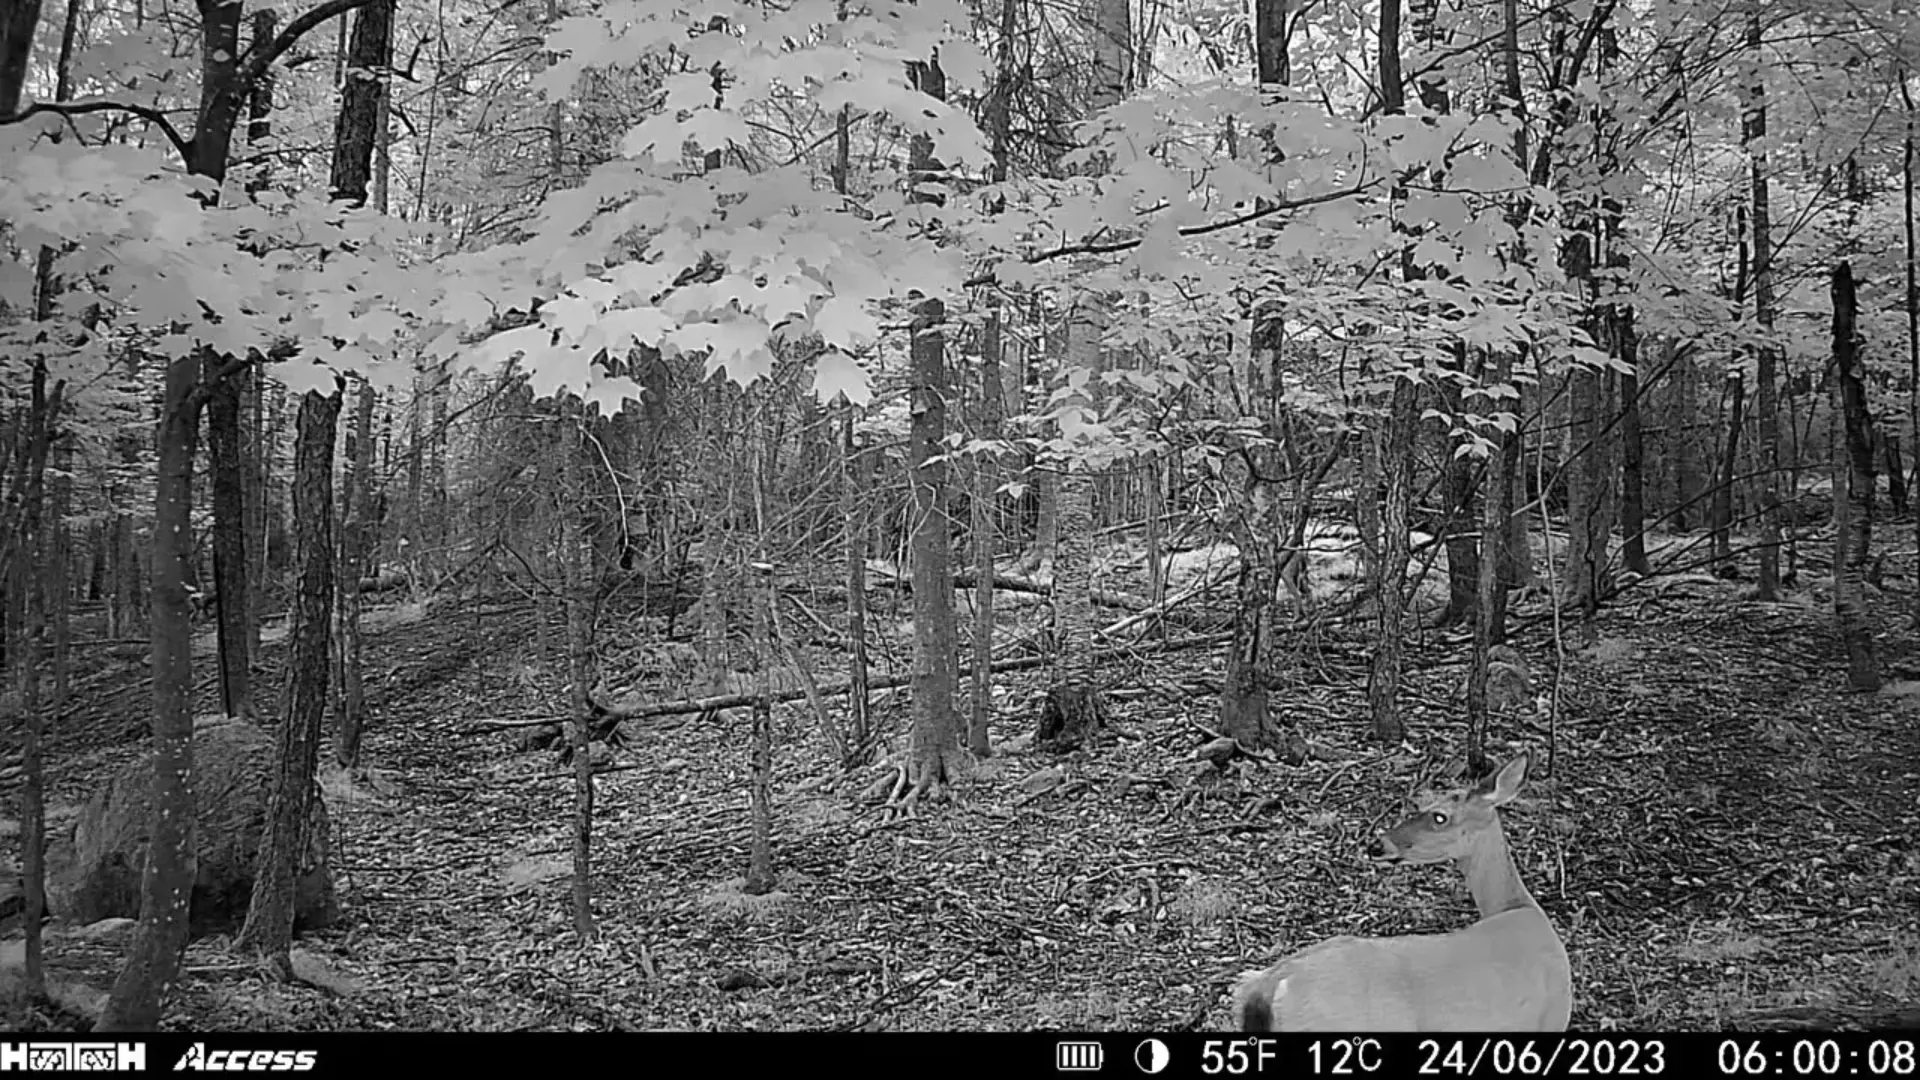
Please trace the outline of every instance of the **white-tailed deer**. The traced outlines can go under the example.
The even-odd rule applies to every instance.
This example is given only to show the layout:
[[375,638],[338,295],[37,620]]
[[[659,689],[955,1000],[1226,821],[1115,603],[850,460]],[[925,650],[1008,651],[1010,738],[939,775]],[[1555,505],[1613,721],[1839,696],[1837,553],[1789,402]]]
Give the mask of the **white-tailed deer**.
[[1234,1026],[1244,1031],[1560,1031],[1568,1024],[1572,995],[1569,962],[1562,941],[1515,871],[1497,809],[1515,796],[1526,779],[1530,759],[1524,753],[1471,789],[1455,791],[1428,804],[1374,841],[1370,853],[1376,858],[1418,865],[1453,860],[1463,869],[1480,917],[1472,926],[1451,933],[1373,938],[1340,936],[1296,953],[1264,970],[1244,973],[1233,995]]

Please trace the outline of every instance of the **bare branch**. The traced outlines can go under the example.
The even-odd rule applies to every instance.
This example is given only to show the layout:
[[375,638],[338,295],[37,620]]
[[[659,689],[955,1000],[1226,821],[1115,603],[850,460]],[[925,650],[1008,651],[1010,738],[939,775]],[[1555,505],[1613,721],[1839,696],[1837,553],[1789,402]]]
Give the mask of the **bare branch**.
[[238,86],[250,87],[274,61],[289,50],[303,35],[331,19],[374,2],[376,0],[324,0],[324,2],[305,12],[293,20],[263,48],[258,42],[251,45],[243,56],[240,65]]
[[[325,0],[292,21],[268,43],[255,43],[243,54],[234,85],[240,93],[252,86],[271,64],[295,45],[303,35],[331,19],[371,3],[376,0]],[[110,101],[93,101],[81,103],[36,103],[13,117],[0,118],[0,123],[17,123],[41,112],[70,117],[84,114],[111,111],[125,112],[149,121],[164,134],[180,155],[183,163],[190,165],[193,160],[191,145],[161,112],[150,107]],[[203,11],[213,0],[197,0]]]
[[11,117],[0,118],[0,124],[19,123],[39,113],[46,113],[67,117],[104,112],[121,112],[133,115],[145,120],[161,131],[181,156],[183,163],[191,160],[189,144],[160,110],[144,105],[111,101],[98,100],[94,101],[60,103],[38,102]]
[[[1383,179],[1373,179],[1345,188],[1301,198],[1262,204],[1250,211],[1201,225],[1184,226],[1176,231],[1181,238],[1195,237],[1238,227],[1284,212],[1356,196],[1382,183]],[[1141,237],[1126,240],[1073,244],[1030,254],[1022,260],[1030,266],[1067,256],[1109,254],[1138,248],[1144,241]],[[969,279],[962,284],[969,288],[996,284],[996,275],[990,271]]]

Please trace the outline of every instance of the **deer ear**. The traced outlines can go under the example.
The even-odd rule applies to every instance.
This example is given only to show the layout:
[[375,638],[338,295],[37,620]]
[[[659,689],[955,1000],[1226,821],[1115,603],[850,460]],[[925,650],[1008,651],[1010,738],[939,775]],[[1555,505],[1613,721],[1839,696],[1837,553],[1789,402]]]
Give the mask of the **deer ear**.
[[1508,762],[1494,774],[1482,780],[1476,789],[1476,794],[1491,804],[1497,806],[1507,803],[1515,797],[1525,782],[1530,764],[1530,754],[1522,753]]

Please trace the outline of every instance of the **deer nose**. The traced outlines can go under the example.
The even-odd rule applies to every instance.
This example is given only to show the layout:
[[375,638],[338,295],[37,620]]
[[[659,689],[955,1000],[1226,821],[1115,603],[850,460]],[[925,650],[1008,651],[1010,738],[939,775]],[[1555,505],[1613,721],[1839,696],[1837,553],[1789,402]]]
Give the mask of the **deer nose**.
[[1381,836],[1375,838],[1369,846],[1368,851],[1369,856],[1377,859],[1394,857],[1398,851],[1391,845],[1386,837]]

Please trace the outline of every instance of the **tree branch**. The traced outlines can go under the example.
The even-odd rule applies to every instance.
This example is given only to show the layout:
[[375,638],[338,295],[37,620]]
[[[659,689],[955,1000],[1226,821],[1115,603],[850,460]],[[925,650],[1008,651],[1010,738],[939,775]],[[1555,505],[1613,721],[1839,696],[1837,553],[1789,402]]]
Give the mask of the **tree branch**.
[[161,111],[152,107],[135,104],[110,101],[89,101],[76,103],[37,102],[12,117],[0,118],[0,124],[19,123],[39,113],[49,113],[66,117],[103,112],[124,112],[146,120],[161,131],[181,156],[183,162],[191,161],[189,144]]
[[[236,92],[245,93],[271,64],[294,46],[302,36],[327,21],[378,0],[325,0],[291,21],[279,34],[266,43],[254,42],[242,56],[234,83]],[[107,111],[125,112],[147,120],[162,131],[181,156],[183,163],[191,165],[193,158],[190,142],[158,110],[145,106],[114,102],[99,101],[82,103],[36,103],[15,116],[0,118],[0,123],[18,123],[39,112],[70,116]],[[209,0],[197,0],[203,11]]]
[[326,0],[294,19],[264,47],[258,42],[253,43],[242,56],[237,83],[240,87],[250,87],[272,63],[289,50],[303,35],[326,21],[379,0]]
[[[1250,211],[1209,223],[1182,227],[1176,231],[1180,238],[1191,238],[1242,226],[1278,213],[1356,196],[1382,183],[1383,179],[1372,179],[1347,188],[1296,199],[1261,205]],[[1025,256],[1023,260],[1027,265],[1035,265],[1063,257],[1094,254],[1109,254],[1139,247],[1144,241],[1144,237],[1107,242],[1087,242],[1059,247]],[[996,275],[991,271],[967,279],[962,286],[970,288],[996,284]]]

